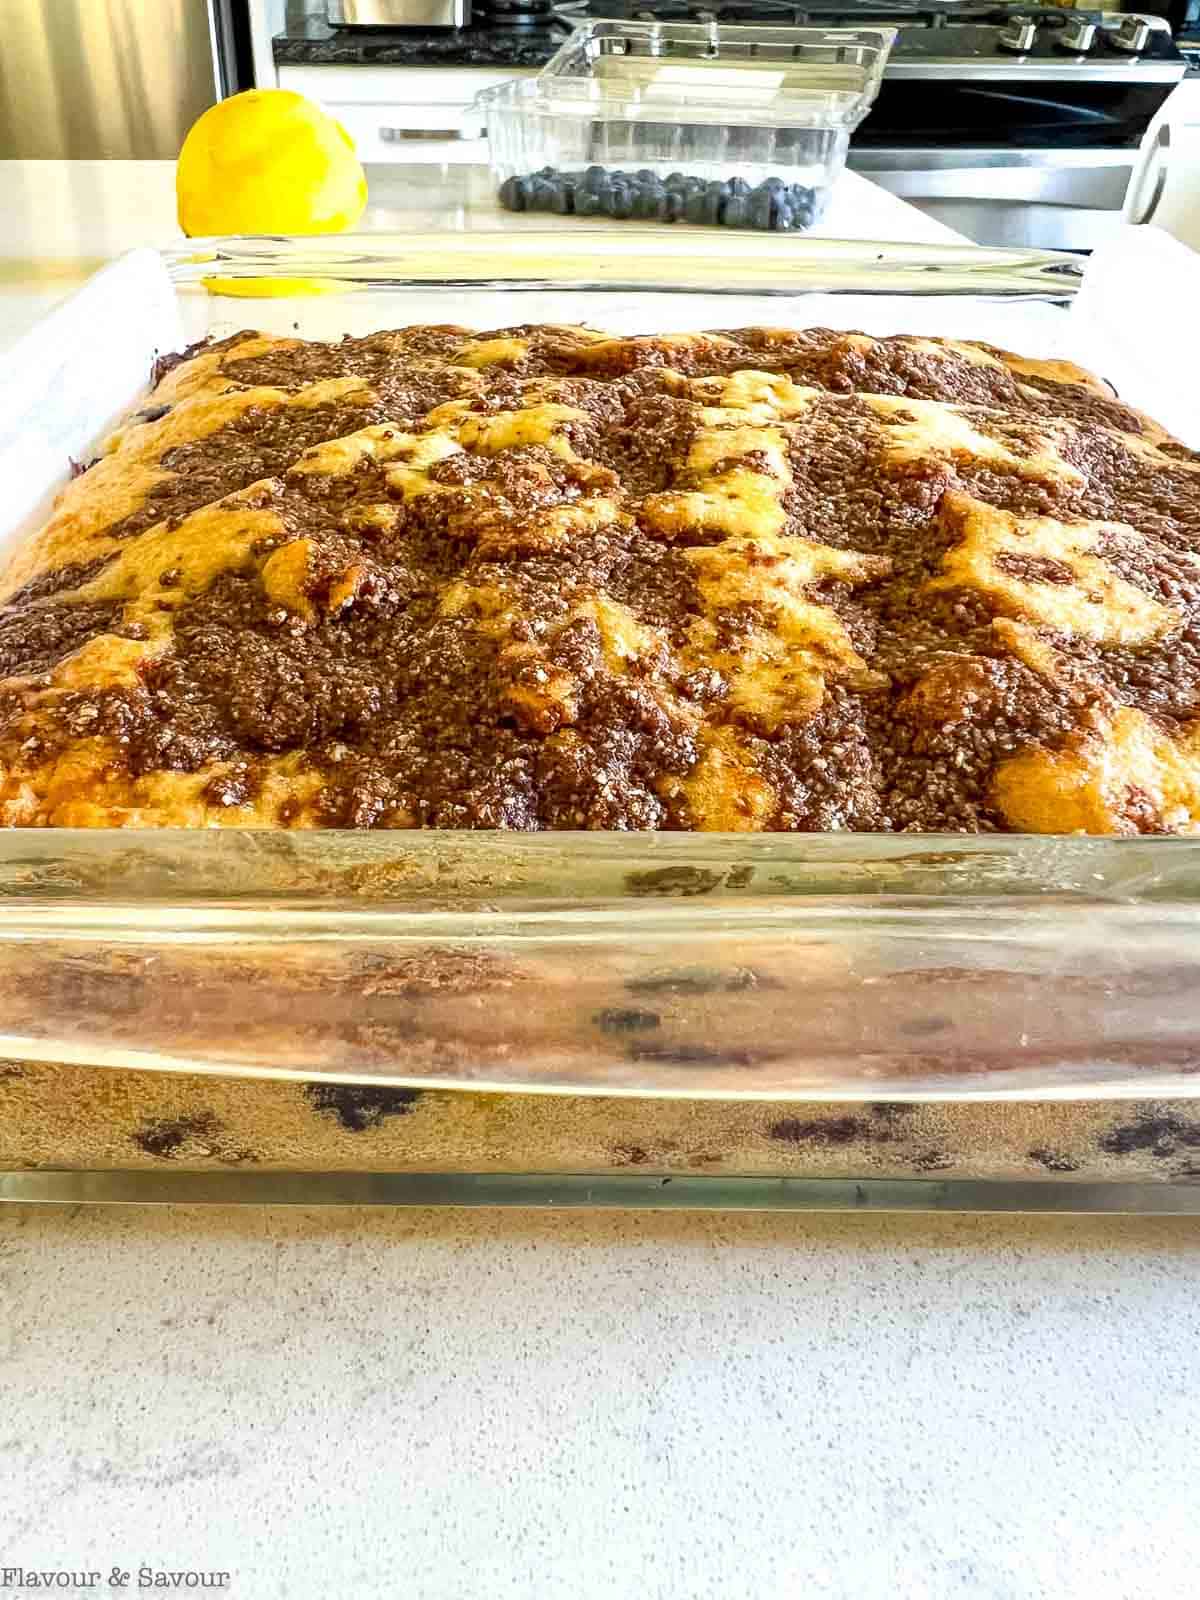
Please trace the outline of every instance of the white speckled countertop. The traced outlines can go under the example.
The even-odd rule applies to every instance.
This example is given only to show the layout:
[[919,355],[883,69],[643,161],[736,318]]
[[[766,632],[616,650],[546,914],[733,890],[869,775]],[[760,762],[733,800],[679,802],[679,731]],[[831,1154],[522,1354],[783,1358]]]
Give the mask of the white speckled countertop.
[[232,1210],[10,1209],[0,1212],[1,1566],[230,1572],[229,1593],[248,1597],[357,1595],[443,1600],[480,1595],[577,1600],[616,1596],[741,1600],[779,1595],[865,1600],[1088,1596],[1088,1600],[1179,1600],[1194,1594],[1200,1542],[1194,1479],[1200,1411],[1200,1237],[1193,1223],[1169,1220]]
[[[30,1572],[98,1573],[90,1592],[138,1591],[139,1570],[228,1577],[222,1591],[251,1599],[336,1597],[743,1600],[771,1597],[1184,1600],[1200,1562],[1194,1443],[1200,1434],[1200,1231],[1188,1219],[919,1217],[51,1208],[0,1208],[0,1594],[39,1594]],[[0,345],[70,288],[88,264],[129,244],[171,239],[169,166],[0,164]],[[844,188],[826,230],[939,239],[946,232],[860,179]],[[387,227],[401,214],[487,226],[431,174],[423,191],[384,192],[397,173],[377,182],[371,220]]]

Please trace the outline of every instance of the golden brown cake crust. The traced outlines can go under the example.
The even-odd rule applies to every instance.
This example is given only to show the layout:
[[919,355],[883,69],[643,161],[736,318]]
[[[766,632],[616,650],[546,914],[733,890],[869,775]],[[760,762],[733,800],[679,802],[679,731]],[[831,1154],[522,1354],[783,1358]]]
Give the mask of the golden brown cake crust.
[[1200,460],[1078,368],[952,341],[774,329],[632,338],[537,325],[483,334],[456,327],[414,327],[326,345],[245,333],[164,362],[148,401],[64,490],[47,525],[12,551],[0,575],[0,821],[10,825],[865,830],[1194,831],[1200,827]]

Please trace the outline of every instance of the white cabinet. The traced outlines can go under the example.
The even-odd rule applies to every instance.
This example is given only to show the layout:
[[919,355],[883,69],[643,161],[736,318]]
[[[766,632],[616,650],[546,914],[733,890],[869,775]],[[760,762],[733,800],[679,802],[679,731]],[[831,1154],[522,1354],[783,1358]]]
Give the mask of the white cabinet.
[[538,69],[442,67],[281,65],[278,70],[279,87],[295,90],[320,103],[348,129],[362,161],[399,163],[476,162],[486,161],[486,146],[481,125],[470,109],[475,96],[483,89],[516,77],[533,76]]

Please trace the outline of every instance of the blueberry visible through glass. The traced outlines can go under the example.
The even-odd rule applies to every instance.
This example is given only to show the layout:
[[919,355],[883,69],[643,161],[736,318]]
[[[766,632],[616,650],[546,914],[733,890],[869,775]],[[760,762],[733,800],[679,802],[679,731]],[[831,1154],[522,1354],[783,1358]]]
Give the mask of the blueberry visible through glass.
[[506,178],[498,187],[499,204],[512,211],[530,210],[586,217],[609,216],[619,220],[688,222],[711,226],[748,227],[762,231],[801,231],[813,225],[819,210],[817,191],[808,186],[772,176],[753,188],[741,175],[724,180],[672,171],[665,178],[646,167],[633,172],[592,164],[582,171],[564,171],[546,166],[531,174]]
[[633,189],[628,183],[614,184],[611,200],[611,213],[613,217],[624,220],[633,215]]
[[749,202],[749,217],[751,226],[760,229],[771,229],[774,210],[772,193],[764,188],[753,192]]

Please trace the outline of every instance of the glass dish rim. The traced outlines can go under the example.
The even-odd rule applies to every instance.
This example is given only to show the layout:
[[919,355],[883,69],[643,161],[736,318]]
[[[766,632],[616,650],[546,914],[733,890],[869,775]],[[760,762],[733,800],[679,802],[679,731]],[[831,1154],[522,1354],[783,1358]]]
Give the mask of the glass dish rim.
[[334,234],[210,236],[151,252],[162,264],[175,291],[207,291],[211,283],[257,277],[304,278],[324,287],[376,292],[490,290],[532,292],[751,295],[801,299],[816,294],[922,297],[963,296],[986,300],[1037,300],[1066,305],[1080,292],[1086,267],[1077,254],[1033,247],[999,248],[968,243],[823,238],[803,234],[758,236],[713,229],[721,248],[710,255],[686,248],[706,235],[696,228],[683,240],[669,230],[625,221],[607,226],[572,220],[571,226],[481,229],[452,233],[440,228]]
[[1188,1180],[1086,1179],[1050,1175],[1041,1179],[975,1178],[950,1175],[934,1178],[774,1176],[588,1172],[411,1171],[291,1169],[155,1170],[94,1166],[0,1170],[0,1205],[257,1205],[423,1207],[754,1212],[921,1212],[1038,1215],[1115,1215],[1195,1217],[1200,1214],[1200,1185]]

